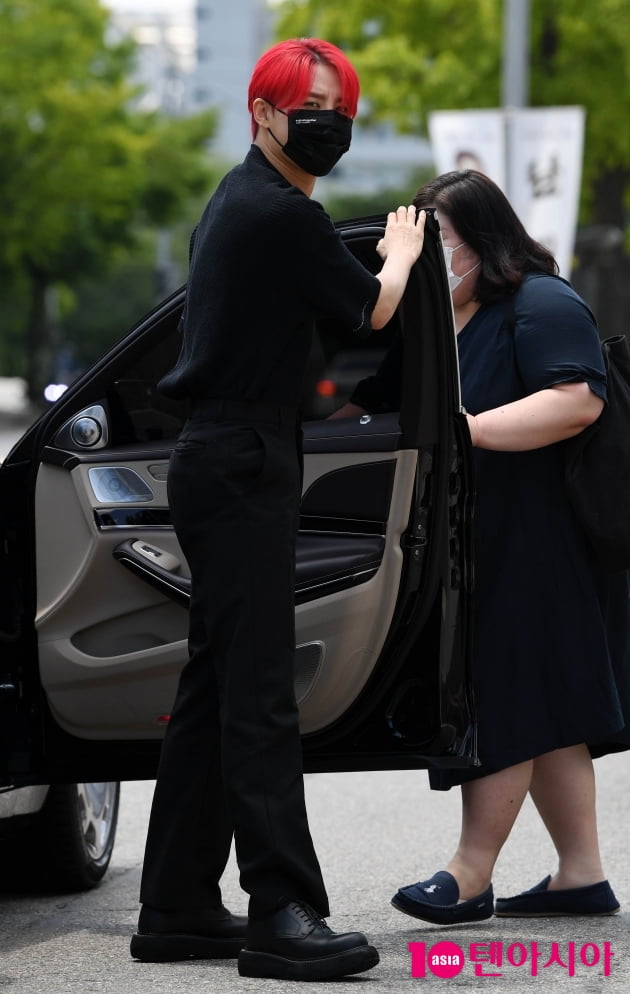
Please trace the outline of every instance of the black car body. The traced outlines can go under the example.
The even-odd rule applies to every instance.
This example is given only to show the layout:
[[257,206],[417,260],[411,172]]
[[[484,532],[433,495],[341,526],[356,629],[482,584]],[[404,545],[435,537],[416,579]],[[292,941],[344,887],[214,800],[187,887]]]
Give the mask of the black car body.
[[[179,349],[178,325],[186,292],[183,288],[161,303],[56,401],[14,448],[0,468],[3,597],[0,607],[0,786],[153,778],[178,675],[186,657],[189,575],[170,522],[165,482],[170,452],[186,416],[186,406],[159,395],[155,384],[173,364]],[[363,342],[353,342],[348,330],[321,321],[316,327],[317,353],[328,367],[338,351],[364,348],[382,355],[397,328],[404,342],[400,411],[352,419],[304,421],[305,475],[296,577],[296,683],[307,772],[468,765],[476,763],[474,717],[469,675],[472,483],[470,439],[460,407],[456,338],[437,224],[429,217],[423,254],[414,268],[395,321]],[[375,273],[381,266],[375,248],[385,225],[380,215],[337,225],[348,247]]]

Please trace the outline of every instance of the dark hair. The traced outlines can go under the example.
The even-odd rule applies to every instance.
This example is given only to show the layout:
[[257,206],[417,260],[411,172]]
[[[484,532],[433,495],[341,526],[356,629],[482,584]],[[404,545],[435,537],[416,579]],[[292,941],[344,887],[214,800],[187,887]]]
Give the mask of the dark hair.
[[487,175],[474,170],[462,170],[445,173],[424,184],[418,191],[413,201],[416,208],[436,207],[447,215],[457,233],[480,256],[481,264],[476,284],[475,297],[482,303],[488,303],[505,297],[518,289],[525,273],[534,271],[557,275],[559,270],[556,261],[549,250],[529,236],[504,193]]

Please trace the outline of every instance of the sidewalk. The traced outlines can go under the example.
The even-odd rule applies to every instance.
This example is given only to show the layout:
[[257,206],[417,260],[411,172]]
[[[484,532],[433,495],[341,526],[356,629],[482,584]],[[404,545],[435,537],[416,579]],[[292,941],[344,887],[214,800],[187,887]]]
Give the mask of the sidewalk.
[[41,412],[32,406],[25,395],[25,384],[22,379],[15,377],[0,377],[0,462],[4,459],[15,443],[25,431],[38,417]]

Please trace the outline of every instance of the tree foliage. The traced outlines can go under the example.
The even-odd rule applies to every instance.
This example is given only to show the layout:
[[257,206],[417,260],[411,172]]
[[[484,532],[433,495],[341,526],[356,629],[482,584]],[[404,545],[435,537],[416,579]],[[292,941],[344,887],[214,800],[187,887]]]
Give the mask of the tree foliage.
[[[359,73],[366,98],[362,115],[368,120],[389,119],[401,131],[425,133],[428,115],[432,110],[495,107],[500,105],[504,0],[392,0],[388,3],[375,0],[286,0],[278,5],[277,37],[322,36],[344,48]],[[623,201],[630,185],[630,130],[627,125],[630,109],[630,7],[627,0],[598,0],[597,4],[586,4],[581,0],[531,0],[530,102],[533,106],[582,105],[587,109],[584,173],[585,205],[592,219],[623,224]]]
[[0,273],[3,283],[28,281],[29,311],[26,339],[31,394],[38,392],[46,358],[46,297],[53,284],[75,284],[83,275],[104,270],[116,251],[132,244],[139,224],[165,225],[178,216],[185,201],[207,188],[214,178],[206,150],[216,124],[212,112],[185,119],[170,119],[156,113],[148,114],[133,110],[134,93],[128,81],[133,67],[134,47],[130,41],[113,41],[108,30],[108,14],[97,0],[0,0],[0,225]]

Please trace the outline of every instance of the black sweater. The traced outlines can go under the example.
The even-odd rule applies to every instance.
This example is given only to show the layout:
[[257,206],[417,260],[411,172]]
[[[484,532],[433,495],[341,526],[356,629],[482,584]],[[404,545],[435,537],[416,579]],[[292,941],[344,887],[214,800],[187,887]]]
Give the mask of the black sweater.
[[183,342],[176,366],[160,383],[161,392],[176,398],[226,398],[295,406],[299,400],[305,367],[310,349],[313,319],[319,316],[333,318],[362,334],[369,333],[371,313],[380,291],[380,282],[346,249],[324,209],[283,178],[254,145],[243,162],[226,174],[206,207],[198,225],[192,253],[183,328]]

